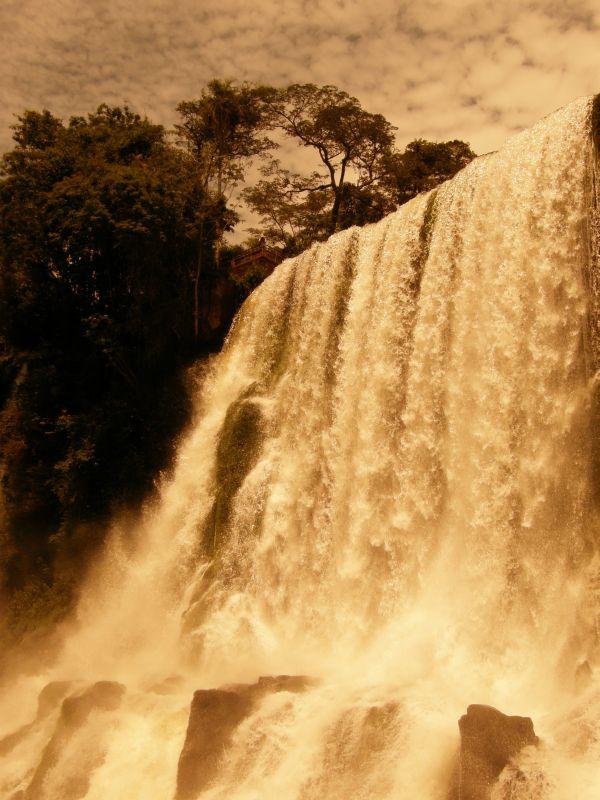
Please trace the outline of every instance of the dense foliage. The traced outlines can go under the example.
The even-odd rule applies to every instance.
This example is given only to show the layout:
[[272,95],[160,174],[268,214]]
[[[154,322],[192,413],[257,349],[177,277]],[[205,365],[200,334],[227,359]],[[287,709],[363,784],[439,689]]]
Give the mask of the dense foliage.
[[85,119],[75,118],[65,125],[48,113],[25,113],[15,131],[16,148],[4,156],[0,186],[0,282],[3,409],[0,420],[8,588],[13,594],[28,588],[31,574],[49,576],[59,561],[65,584],[98,536],[89,529],[119,505],[134,503],[146,492],[157,472],[167,464],[174,438],[188,414],[180,367],[194,351],[190,278],[199,248],[211,251],[210,229],[199,242],[198,208],[203,200],[193,166],[184,154],[166,143],[165,130],[126,110],[103,107]]
[[[342,228],[375,221],[403,201],[451,176],[474,156],[466,143],[413,141],[402,154],[394,148],[393,126],[380,115],[367,113],[354,98],[332,86],[296,85],[283,89],[213,80],[197,99],[180,103],[175,136],[126,108],[100,107],[96,112],[64,122],[47,111],[23,113],[14,129],[15,146],[0,162],[0,552],[11,627],[16,631],[43,618],[58,618],[70,604],[84,565],[100,542],[107,519],[119,508],[136,508],[171,460],[177,436],[190,416],[185,368],[202,354],[219,347],[235,311],[258,278],[237,285],[230,271],[230,260],[244,248],[226,244],[225,236],[239,221],[232,194],[243,181],[251,159],[262,159],[262,177],[243,191],[245,202],[262,221],[250,232],[282,247],[283,254],[292,254]],[[317,158],[317,168],[308,174],[294,173],[272,157],[277,137],[290,137]]]
[[[214,247],[211,259],[218,271],[221,266],[224,233],[232,228],[238,220],[237,214],[224,201],[244,178],[244,170],[250,159],[265,152],[275,145],[263,134],[267,125],[264,100],[274,92],[267,87],[248,85],[234,86],[231,81],[212,80],[197,100],[181,102],[177,107],[181,120],[175,127],[179,142],[192,159],[203,194],[203,204],[200,210],[201,230],[209,224],[214,234]],[[207,261],[199,251],[193,278],[195,337],[199,335],[201,310],[200,288]]]

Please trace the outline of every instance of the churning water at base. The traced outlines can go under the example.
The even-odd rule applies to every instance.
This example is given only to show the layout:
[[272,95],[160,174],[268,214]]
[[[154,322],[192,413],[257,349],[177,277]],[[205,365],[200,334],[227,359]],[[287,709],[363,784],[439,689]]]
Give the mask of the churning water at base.
[[313,676],[318,683],[302,693],[269,693],[237,727],[217,770],[199,796],[204,800],[446,800],[457,743],[457,720],[470,702],[531,716],[543,743],[503,774],[493,796],[507,800],[597,800],[600,792],[600,670],[598,595],[595,375],[599,363],[594,102],[585,98],[552,115],[427,195],[418,197],[376,225],[343,232],[280,266],[244,304],[223,353],[213,362],[199,392],[197,421],[181,448],[175,473],[137,532],[115,530],[101,565],[91,576],[58,660],[42,674],[21,679],[2,699],[4,732],[34,718],[37,692],[48,680],[120,681],[126,689],[119,701],[98,706],[66,734],[56,730],[58,709],[42,715],[0,750],[0,795],[28,800],[172,800],[193,690],[282,673]]

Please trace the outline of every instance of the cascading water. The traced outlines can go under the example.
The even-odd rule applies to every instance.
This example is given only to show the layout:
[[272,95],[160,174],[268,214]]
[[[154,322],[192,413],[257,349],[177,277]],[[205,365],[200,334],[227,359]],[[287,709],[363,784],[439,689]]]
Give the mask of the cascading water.
[[[345,231],[278,267],[242,308],[223,353],[214,360],[199,392],[197,422],[181,448],[175,473],[137,532],[114,530],[102,562],[89,580],[75,619],[65,628],[63,652],[51,667],[15,682],[2,701],[4,732],[25,725],[0,747],[0,795],[27,800],[172,800],[192,691],[284,672],[316,679],[305,691],[265,694],[235,728],[225,753],[198,796],[206,800],[446,800],[457,742],[457,719],[473,701],[532,717],[543,744],[501,775],[495,798],[596,800],[600,793],[600,694],[594,673],[600,666],[596,616],[598,605],[595,374],[599,362],[594,100],[583,98],[512,139],[500,152],[478,159],[447,183],[407,204],[375,226]],[[117,695],[57,732],[59,705],[33,722],[37,690],[56,679],[76,680],[69,691],[106,679],[123,683]]]

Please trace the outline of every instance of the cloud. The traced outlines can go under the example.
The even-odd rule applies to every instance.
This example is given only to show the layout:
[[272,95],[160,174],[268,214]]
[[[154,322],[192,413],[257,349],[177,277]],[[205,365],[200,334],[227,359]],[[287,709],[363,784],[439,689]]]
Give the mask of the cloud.
[[62,117],[93,110],[100,102],[127,103],[168,126],[174,122],[176,102],[196,96],[209,78],[224,77],[281,84],[306,81],[335,84],[356,95],[367,109],[380,112],[397,125],[400,144],[419,136],[436,139],[464,138],[480,153],[497,148],[507,136],[576,97],[597,91],[600,56],[597,45],[600,16],[596,0],[537,0],[499,3],[486,0],[421,0],[417,2],[346,0],[159,0],[5,0],[0,7],[0,42],[3,54],[0,87],[0,148],[9,147],[12,115],[25,109],[47,107]]

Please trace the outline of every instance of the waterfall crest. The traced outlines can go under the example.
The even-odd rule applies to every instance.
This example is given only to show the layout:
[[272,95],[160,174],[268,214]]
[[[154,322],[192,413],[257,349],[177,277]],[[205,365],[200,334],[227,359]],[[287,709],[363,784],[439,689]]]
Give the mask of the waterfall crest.
[[[446,800],[459,718],[469,703],[486,703],[533,718],[545,748],[521,761],[518,790],[503,773],[507,798],[597,798],[599,789],[600,696],[593,675],[600,666],[597,635],[597,490],[596,371],[600,365],[595,101],[585,97],[511,139],[499,152],[475,160],[452,180],[408,203],[376,225],[345,231],[280,265],[243,305],[223,351],[209,367],[197,399],[197,420],[180,449],[176,469],[137,531],[115,529],[101,564],[90,578],[55,665],[26,679],[3,699],[4,719],[31,718],[36,691],[50,680],[119,681],[126,688],[119,709],[101,704],[75,732],[62,732],[49,757],[46,743],[57,714],[27,729],[0,766],[0,791],[25,800],[173,798],[192,690],[282,673],[309,675],[319,682],[302,693],[279,692],[265,697],[238,726],[219,772],[199,796],[226,800],[330,800],[348,798]],[[591,674],[590,683],[576,693],[582,663]]]

